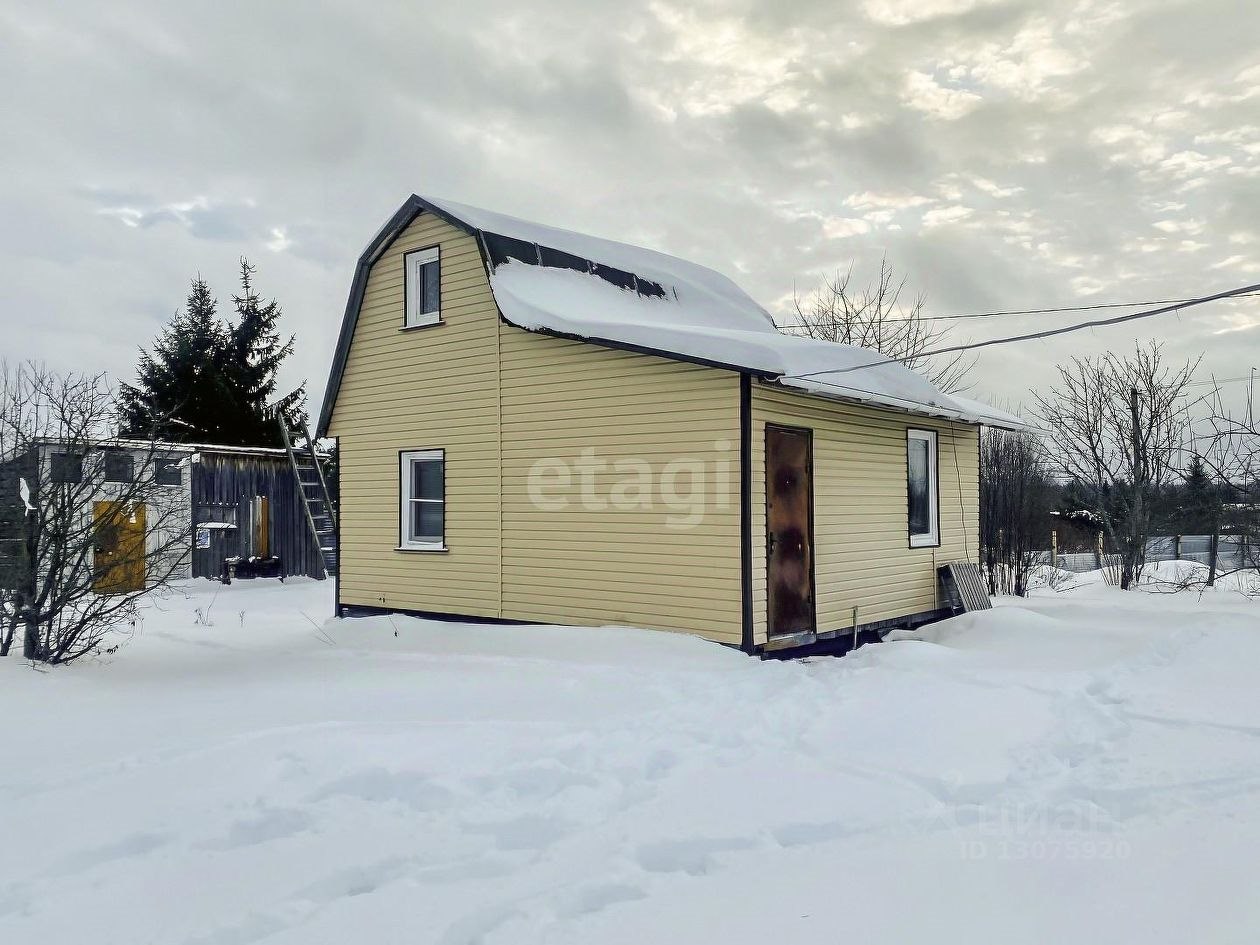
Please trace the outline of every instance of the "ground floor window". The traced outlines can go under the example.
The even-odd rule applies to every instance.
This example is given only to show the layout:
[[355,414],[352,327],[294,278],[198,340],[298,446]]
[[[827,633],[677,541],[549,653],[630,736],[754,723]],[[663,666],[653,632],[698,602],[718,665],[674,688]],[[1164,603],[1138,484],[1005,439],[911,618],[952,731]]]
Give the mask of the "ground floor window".
[[911,547],[926,547],[939,545],[939,504],[937,474],[938,469],[937,452],[937,435],[935,431],[911,429],[907,432],[908,511],[909,541]]
[[445,500],[444,450],[438,449],[402,451],[400,455],[400,548],[417,550],[444,550]]

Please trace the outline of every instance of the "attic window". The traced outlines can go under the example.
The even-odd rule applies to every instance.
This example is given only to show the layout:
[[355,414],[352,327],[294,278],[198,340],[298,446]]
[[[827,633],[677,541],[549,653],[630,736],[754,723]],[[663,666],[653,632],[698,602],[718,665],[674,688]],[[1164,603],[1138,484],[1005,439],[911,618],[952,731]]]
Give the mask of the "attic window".
[[434,324],[441,322],[440,307],[440,247],[435,246],[404,254],[405,280],[405,318],[404,327],[415,327]]

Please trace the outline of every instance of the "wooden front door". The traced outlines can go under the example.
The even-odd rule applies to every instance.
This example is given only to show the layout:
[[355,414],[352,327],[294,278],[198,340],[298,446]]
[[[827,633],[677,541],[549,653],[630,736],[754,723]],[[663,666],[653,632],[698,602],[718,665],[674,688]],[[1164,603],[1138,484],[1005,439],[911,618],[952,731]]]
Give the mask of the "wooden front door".
[[140,503],[100,501],[93,503],[94,536],[94,571],[93,590],[100,594],[119,594],[143,590],[145,581],[145,506]]
[[766,430],[766,476],[768,632],[771,636],[815,630],[815,612],[813,542],[812,434],[811,430],[767,425]]

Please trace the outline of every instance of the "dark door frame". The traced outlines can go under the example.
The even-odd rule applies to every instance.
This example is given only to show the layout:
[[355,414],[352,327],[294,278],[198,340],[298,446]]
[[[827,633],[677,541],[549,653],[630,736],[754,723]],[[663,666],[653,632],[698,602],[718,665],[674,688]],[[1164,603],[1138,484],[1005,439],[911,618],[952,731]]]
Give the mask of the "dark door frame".
[[817,597],[815,523],[815,491],[813,433],[813,428],[766,421],[763,432],[763,450],[762,477],[764,485],[763,506],[763,518],[766,536],[764,562],[766,585],[766,627],[767,639],[772,638],[770,598],[771,587],[770,576],[771,551],[768,541],[770,516],[769,511],[770,492],[768,476],[770,466],[769,433],[773,430],[804,436],[807,447],[808,504],[808,521],[810,605],[810,625],[806,631],[791,631],[795,633],[807,632],[813,634],[817,632]]

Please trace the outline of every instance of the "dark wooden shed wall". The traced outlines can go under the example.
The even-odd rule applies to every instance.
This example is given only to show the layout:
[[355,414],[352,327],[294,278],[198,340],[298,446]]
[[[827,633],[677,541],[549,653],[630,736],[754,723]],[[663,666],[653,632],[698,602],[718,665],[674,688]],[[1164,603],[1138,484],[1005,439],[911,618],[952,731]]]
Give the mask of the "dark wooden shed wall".
[[[310,533],[287,457],[254,456],[202,451],[199,462],[192,464],[191,491],[193,522],[233,520],[241,524],[238,513],[230,519],[223,514],[227,508],[238,508],[258,495],[269,499],[271,554],[280,557],[285,576],[304,575],[323,578],[323,566],[318,547]],[[193,552],[193,573],[195,577],[219,577],[223,553],[240,554],[241,527],[221,536],[212,535],[213,554]]]

